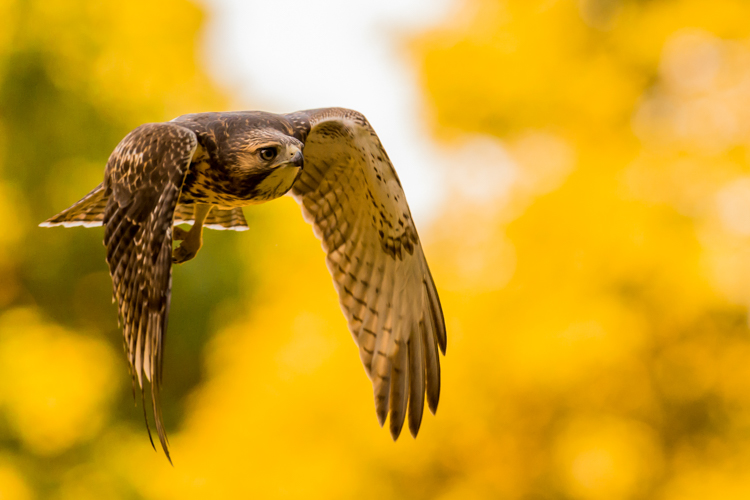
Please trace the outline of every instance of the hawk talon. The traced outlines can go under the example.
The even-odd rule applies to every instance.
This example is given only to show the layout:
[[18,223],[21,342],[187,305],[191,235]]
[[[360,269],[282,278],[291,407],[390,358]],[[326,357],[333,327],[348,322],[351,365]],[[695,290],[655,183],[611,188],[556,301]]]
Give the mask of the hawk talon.
[[178,236],[181,242],[177,248],[173,249],[172,259],[173,263],[183,263],[194,258],[202,246],[202,220],[200,220],[200,225],[194,225],[189,232],[179,228],[173,228],[175,229],[179,229]]
[[173,250],[172,259],[172,263],[183,263],[194,258],[202,246],[202,234],[203,224],[212,207],[210,204],[199,204],[195,206],[194,217],[194,222],[189,231],[174,225],[172,232],[173,236],[173,241],[181,241],[180,245]]
[[172,236],[173,241],[184,241],[189,233],[190,232],[180,227],[177,226],[173,227]]
[[[202,235],[201,226],[194,225],[189,232],[177,227],[173,228],[173,239],[182,241],[173,251],[172,258],[172,263],[183,263],[194,258],[202,246]],[[174,236],[175,231],[178,236]]]
[[185,244],[185,242],[190,240],[185,240],[182,244],[173,250],[172,262],[176,264],[180,264],[192,259],[197,255],[200,246],[193,250],[190,246]]

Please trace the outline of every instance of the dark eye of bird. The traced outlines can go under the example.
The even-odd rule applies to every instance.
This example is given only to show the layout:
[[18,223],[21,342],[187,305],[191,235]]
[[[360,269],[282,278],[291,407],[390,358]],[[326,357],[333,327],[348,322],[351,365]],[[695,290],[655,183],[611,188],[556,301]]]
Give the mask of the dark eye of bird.
[[266,161],[270,161],[274,159],[276,157],[277,153],[277,152],[276,148],[272,147],[266,147],[268,148],[263,148],[259,149],[259,154],[262,159]]

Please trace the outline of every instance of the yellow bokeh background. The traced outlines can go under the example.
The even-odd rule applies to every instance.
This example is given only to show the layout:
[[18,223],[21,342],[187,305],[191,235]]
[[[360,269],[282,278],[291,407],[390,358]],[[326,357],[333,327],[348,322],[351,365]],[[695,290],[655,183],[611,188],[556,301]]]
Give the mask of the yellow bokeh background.
[[142,122],[167,120],[187,112],[232,109],[233,97],[216,86],[196,55],[205,19],[200,7],[185,0],[116,3],[79,0],[0,0],[0,327],[0,499],[423,498],[428,499],[742,499],[750,497],[750,327],[750,2],[721,0],[461,0],[445,24],[400,42],[419,73],[425,122],[451,161],[435,170],[449,188],[431,223],[418,228],[443,304],[449,335],[439,412],[425,416],[418,439],[404,435],[395,444],[376,421],[370,387],[349,334],[318,243],[290,198],[246,210],[251,231],[241,234],[209,232],[198,258],[175,270],[173,303],[167,342],[163,397],[174,466],[149,446],[139,405],[134,406],[98,229],[40,229],[36,224],[73,202],[99,181],[108,154],[125,133]]

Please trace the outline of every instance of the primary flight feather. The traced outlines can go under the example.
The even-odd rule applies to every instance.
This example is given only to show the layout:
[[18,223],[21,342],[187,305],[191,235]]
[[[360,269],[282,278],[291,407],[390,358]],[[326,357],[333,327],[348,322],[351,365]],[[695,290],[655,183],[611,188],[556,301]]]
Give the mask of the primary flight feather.
[[[280,115],[261,112],[204,113],[185,115],[168,122],[145,124],[133,130],[120,142],[108,160],[103,183],[71,207],[41,224],[45,226],[104,226],[106,254],[132,377],[145,394],[144,376],[149,382],[157,434],[168,458],[169,454],[159,401],[164,341],[170,302],[172,264],[192,260],[202,245],[202,228],[248,230],[241,207],[271,200],[290,192],[321,242],[340,303],[374,389],[376,413],[381,426],[390,414],[390,433],[396,440],[406,419],[414,437],[420,428],[425,398],[432,413],[436,411],[440,389],[439,349],[445,355],[446,333],[440,302],[399,179],[374,130],[361,113],[337,107]],[[193,224],[189,231],[175,226],[182,223]],[[181,244],[173,249],[173,240]]]

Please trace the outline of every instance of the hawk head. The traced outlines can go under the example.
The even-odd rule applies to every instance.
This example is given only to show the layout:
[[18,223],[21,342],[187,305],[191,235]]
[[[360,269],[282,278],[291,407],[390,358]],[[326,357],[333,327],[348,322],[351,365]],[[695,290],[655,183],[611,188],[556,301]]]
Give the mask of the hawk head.
[[290,190],[302,169],[303,165],[303,143],[294,137],[274,128],[257,128],[251,130],[242,138],[234,156],[235,161],[229,164],[229,175],[238,190],[242,192],[242,197],[257,202],[262,202],[274,199],[284,195]]

